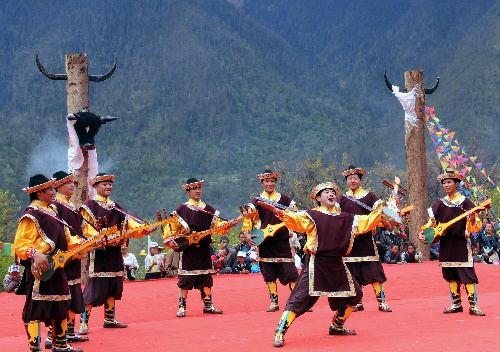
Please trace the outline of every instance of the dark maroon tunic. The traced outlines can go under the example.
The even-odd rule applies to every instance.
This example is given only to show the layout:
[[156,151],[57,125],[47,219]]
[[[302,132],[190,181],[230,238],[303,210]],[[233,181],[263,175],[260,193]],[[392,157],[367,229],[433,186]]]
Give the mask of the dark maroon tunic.
[[[290,237],[289,231],[285,226],[277,231],[274,236],[266,238],[259,246],[259,258],[292,258],[290,245],[289,241]],[[264,229],[268,224],[274,225],[282,222],[270,210],[259,205],[257,198],[253,198],[252,203],[258,211],[261,224],[261,229]],[[280,198],[277,203],[289,207],[293,200],[288,196],[280,193]]]
[[[440,238],[440,244],[439,261],[442,268],[443,278],[447,281],[458,281],[466,284],[473,283],[479,283],[473,265],[473,260],[470,239],[466,238],[466,218],[463,218],[451,226],[446,230],[445,235]],[[463,202],[459,204],[454,204],[443,198],[437,201],[431,208],[437,223],[444,223],[449,221],[469,210],[476,206],[468,198],[464,198]]]
[[[71,293],[71,298],[70,309],[77,314],[81,314],[84,310],[84,304],[81,286],[81,259],[75,259],[65,266],[65,271]],[[61,217],[73,230],[70,231],[72,236],[84,237],[81,224],[83,218],[74,205],[56,198],[54,204],[57,209],[59,217]]]
[[[182,252],[181,259],[181,271],[208,270],[212,268],[211,253],[211,249],[210,247],[212,240],[211,236],[206,236],[200,240],[199,244],[190,245],[187,249]],[[210,213],[210,214],[201,211],[197,211],[190,208],[185,204],[181,204],[176,210],[177,214],[186,222],[191,231],[201,232],[210,229],[216,213],[216,209],[206,203],[204,210]]]
[[[23,310],[22,317],[24,322],[39,320],[47,324],[52,320],[60,321],[66,319],[70,296],[67,280],[63,269],[57,269],[49,280],[45,281],[36,280],[32,274],[30,266],[26,266],[27,278],[26,302]],[[50,255],[54,253],[58,250],[65,251],[69,250],[63,224],[51,216],[35,209],[29,206],[24,212],[21,218],[28,217],[38,224],[41,231],[38,235],[51,245],[52,252],[44,254]]]
[[[373,236],[369,235],[355,237],[354,244],[352,250],[344,259],[347,264],[350,271],[360,285],[366,285],[378,282],[382,283],[386,281],[386,277],[378,254],[378,251],[374,242]],[[345,195],[343,195],[339,202],[342,212],[346,212],[357,215],[368,215],[371,211],[358,204]],[[373,209],[375,203],[379,200],[377,196],[370,191],[362,198],[356,200],[362,203]]]

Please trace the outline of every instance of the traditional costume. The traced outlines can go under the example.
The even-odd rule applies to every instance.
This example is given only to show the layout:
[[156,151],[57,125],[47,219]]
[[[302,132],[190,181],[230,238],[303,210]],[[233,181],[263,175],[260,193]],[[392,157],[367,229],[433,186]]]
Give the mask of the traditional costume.
[[[332,311],[338,310],[329,329],[329,335],[354,335],[356,331],[346,329],[344,323],[362,297],[362,291],[358,283],[352,276],[342,257],[350,253],[355,239],[362,235],[371,235],[371,231],[380,223],[382,206],[368,215],[357,215],[341,212],[338,203],[330,208],[318,202],[318,206],[308,211],[294,212],[287,210],[277,215],[291,231],[305,232],[307,236],[307,242],[304,248],[306,258],[303,270],[300,275],[295,288],[289,297],[277,328],[274,343],[275,348],[283,346],[285,333],[293,321],[313,306],[321,296],[327,297]],[[328,182],[317,185],[311,192],[311,198],[316,201],[321,192],[328,189],[338,193],[338,188],[334,183]]]
[[[121,299],[123,290],[123,276],[126,276],[120,244],[108,246],[104,249],[100,248],[90,252],[89,261],[89,281],[83,292],[84,300],[86,306],[81,318],[79,333],[84,335],[88,333],[88,323],[92,307],[104,305],[104,328],[126,328],[127,324],[119,322],[115,317],[115,301]],[[126,231],[143,225],[137,221],[144,222],[127,213],[116,203],[107,197],[98,194],[91,199],[86,201],[81,207],[80,211],[85,220],[82,224],[83,233],[88,238],[97,234],[97,219],[106,219],[108,227],[117,226],[120,230],[124,224]],[[114,182],[114,176],[103,173],[99,173],[88,183],[95,188],[102,182]],[[136,233],[131,237],[140,237],[151,231],[144,230]]]
[[[449,284],[451,295],[452,303],[450,307],[443,310],[443,313],[454,313],[463,311],[460,292],[460,285],[464,284],[469,303],[469,312],[471,315],[482,316],[486,315],[480,310],[477,304],[476,286],[478,279],[474,269],[470,238],[470,234],[479,231],[482,225],[481,221],[477,213],[473,213],[468,219],[461,219],[449,227],[444,235],[440,238],[440,245],[439,260],[442,271],[443,277]],[[422,231],[432,226],[437,223],[445,223],[461,215],[476,206],[469,199],[457,192],[453,194],[449,194],[435,203],[432,207],[428,209],[429,218],[429,222],[420,228]],[[458,184],[463,180],[463,175],[453,172],[446,172],[438,176],[437,180],[442,183],[447,179],[451,179]]]
[[[282,285],[289,285],[290,291],[293,289],[298,278],[298,272],[291,252],[290,241],[290,231],[286,227],[282,227],[275,232],[272,236],[268,236],[259,246],[258,252],[259,256],[257,260],[270,295],[271,304],[266,312],[273,312],[279,310],[277,283],[277,278]],[[249,232],[255,229],[264,229],[269,225],[275,225],[281,222],[270,210],[259,205],[257,196],[248,205],[250,209],[258,211],[258,217],[244,219],[242,227],[242,232]],[[295,202],[288,196],[273,190],[271,194],[265,191],[260,194],[260,197],[279,204],[283,206],[297,210]],[[267,170],[257,176],[261,183],[270,178],[276,180],[280,177],[279,173]]]
[[[47,255],[51,255],[58,250],[65,251],[78,245],[81,241],[76,237],[71,236],[65,222],[57,216],[56,208],[51,205],[53,194],[54,179],[50,180],[43,175],[39,174],[30,178],[29,187],[23,189],[24,192],[30,194],[31,204],[23,213],[17,228],[14,244],[16,255],[27,264],[24,273],[26,281],[26,302],[23,310],[22,317],[27,332],[30,351],[41,351],[40,344],[39,322],[43,322],[53,330],[54,340],[52,351],[83,351],[79,349],[74,349],[68,344],[66,337],[68,312],[71,296],[66,276],[63,269],[57,269],[48,280],[42,281],[35,278],[31,271],[31,260],[37,252]],[[42,191],[45,201],[40,200],[37,191]]]
[[[211,251],[211,246],[212,240],[211,236],[206,236],[200,240],[198,244],[193,244],[183,251],[180,256],[178,274],[178,287],[180,288],[179,307],[176,317],[184,317],[186,313],[186,303],[188,291],[194,289],[199,289],[201,294],[201,298],[204,304],[203,313],[214,314],[222,314],[222,310],[215,308],[212,302],[212,297],[211,288],[213,285]],[[167,246],[172,245],[168,241],[170,237],[180,234],[186,234],[195,231],[204,231],[219,225],[220,220],[218,211],[212,206],[201,201],[190,198],[188,201],[178,207],[175,212],[178,216],[178,222],[164,228],[163,237]],[[194,178],[190,178],[182,187],[188,193],[197,189],[201,189],[204,184],[204,180],[200,181]]]
[[[71,296],[70,305],[68,312],[67,331],[67,338],[69,342],[79,342],[88,341],[88,337],[79,335],[74,331],[76,314],[83,313],[85,307],[81,285],[82,281],[81,276],[81,259],[73,259],[64,269],[67,278]],[[53,204],[56,208],[59,216],[71,227],[70,235],[84,239],[81,223],[82,223],[82,217],[78,210],[67,195],[57,192],[55,200]],[[73,175],[62,171],[52,174],[55,181],[53,186],[57,191],[60,186],[73,181]],[[45,348],[52,348],[52,330],[49,328],[48,336],[45,342]]]
[[[384,271],[373,236],[360,236],[355,239],[353,247],[350,253],[344,259],[352,275],[361,286],[372,285],[378,302],[378,310],[385,312],[390,312],[392,311],[385,301],[385,293],[383,287],[383,283],[387,280]],[[360,187],[354,190],[349,189],[339,200],[341,211],[357,215],[367,215],[382,202],[375,194]],[[349,166],[348,170],[344,171],[343,176],[347,179],[351,175],[357,175],[361,180],[366,171],[362,168],[357,168],[353,166]],[[356,308],[356,310],[363,310],[364,308],[361,301]],[[376,235],[376,229],[372,229],[373,235]]]

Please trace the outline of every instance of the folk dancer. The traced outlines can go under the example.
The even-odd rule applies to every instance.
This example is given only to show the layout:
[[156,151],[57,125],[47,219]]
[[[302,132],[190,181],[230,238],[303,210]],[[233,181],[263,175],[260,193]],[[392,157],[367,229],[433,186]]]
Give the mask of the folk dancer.
[[43,351],[40,347],[40,338],[39,323],[42,322],[52,327],[53,337],[52,351],[65,351],[82,352],[81,348],[73,348],[68,344],[66,335],[67,331],[68,311],[71,296],[67,278],[63,269],[56,269],[54,273],[47,281],[37,280],[31,271],[31,266],[36,265],[42,273],[50,268],[47,256],[58,250],[66,251],[80,244],[80,239],[71,236],[65,222],[58,217],[56,210],[52,205],[55,195],[53,187],[55,181],[41,174],[30,177],[29,187],[22,189],[25,193],[29,194],[31,203],[24,211],[17,228],[14,243],[16,255],[27,264],[25,269],[26,281],[26,300],[22,315],[28,338],[29,351]]
[[[115,316],[115,301],[121,299],[123,290],[123,277],[126,276],[120,244],[108,246],[104,249],[100,248],[90,252],[89,263],[89,281],[83,292],[84,300],[86,306],[81,318],[79,334],[84,335],[88,334],[89,328],[88,324],[92,308],[104,305],[104,328],[127,328],[127,324],[118,321]],[[83,233],[88,238],[97,234],[97,220],[106,218],[108,227],[116,226],[120,229],[124,225],[126,231],[141,226],[140,220],[125,212],[120,205],[112,201],[109,197],[112,192],[115,176],[104,173],[99,173],[88,183],[95,188],[97,194],[82,205],[80,211],[85,220],[82,224]],[[151,228],[133,233],[132,237],[141,237],[156,230],[156,226]]]
[[306,256],[303,270],[300,275],[296,286],[289,297],[277,327],[273,345],[278,348],[284,346],[284,336],[293,321],[313,306],[321,296],[327,297],[332,311],[337,311],[329,328],[329,335],[355,335],[356,331],[346,329],[345,322],[355,308],[356,304],[361,300],[363,293],[358,283],[352,276],[342,258],[350,252],[356,238],[361,235],[371,235],[371,231],[381,222],[382,205],[368,215],[357,215],[341,212],[336,199],[339,191],[337,185],[331,182],[326,182],[318,185],[312,189],[310,196],[318,204],[315,208],[306,211],[296,212],[285,210],[273,209],[274,214],[291,230],[306,233],[308,239],[304,248]]
[[[186,314],[186,304],[188,292],[193,289],[199,289],[204,306],[203,313],[212,314],[223,314],[222,310],[218,309],[213,305],[212,300],[213,273],[211,255],[211,250],[212,236],[206,236],[200,240],[198,244],[193,244],[183,251],[180,256],[177,285],[180,289],[179,306],[176,317],[184,317]],[[202,201],[201,199],[204,180],[200,181],[195,178],[189,178],[186,183],[182,187],[189,197],[188,201],[180,205],[175,212],[179,217],[177,223],[170,224],[164,228],[163,236],[165,245],[177,250],[177,244],[172,237],[181,234],[185,234],[195,231],[205,231],[220,224],[219,212],[212,206]]]
[[[470,234],[479,231],[482,225],[481,220],[476,212],[458,221],[447,229],[445,235],[440,238],[439,262],[442,269],[443,278],[449,283],[452,303],[450,307],[443,310],[445,314],[463,312],[460,289],[462,283],[465,287],[469,303],[469,314],[477,316],[484,316],[485,314],[477,305],[476,285],[478,280],[474,269],[470,238]],[[473,202],[458,192],[458,187],[464,176],[451,170],[436,177],[446,193],[445,197],[435,202],[433,206],[428,209],[429,217],[429,222],[422,227],[418,237],[421,242],[425,243],[424,230],[438,223],[445,223],[459,216],[465,212],[475,207]]]
[[[377,298],[379,311],[386,312],[393,312],[385,300],[385,295],[383,284],[387,279],[379,257],[378,251],[373,236],[360,236],[355,238],[352,250],[344,259],[352,275],[361,286],[372,285]],[[349,189],[339,200],[341,211],[357,215],[367,215],[381,203],[375,194],[366,190],[361,187],[362,178],[365,173],[365,169],[356,167],[351,165],[342,174],[345,178]],[[361,300],[355,310],[360,311],[365,309]],[[375,233],[377,229],[370,229]]]
[[[63,171],[59,171],[53,174],[55,181],[53,186],[57,192],[53,205],[57,208],[58,216],[68,223],[72,227],[71,235],[83,238],[82,223],[82,217],[75,205],[70,200],[74,192],[73,175]],[[83,342],[89,340],[87,336],[80,336],[75,331],[75,322],[76,314],[80,314],[84,312],[85,307],[81,285],[82,281],[81,276],[81,259],[74,259],[65,267],[65,271],[71,295],[70,306],[68,310],[67,331],[67,340],[70,342]],[[44,348],[48,349],[52,347],[52,331],[50,326]]]
[[[298,272],[295,266],[292,254],[289,240],[291,236],[290,230],[283,226],[270,236],[267,237],[258,247],[258,260],[263,278],[269,292],[271,303],[266,312],[273,312],[279,310],[279,306],[277,284],[277,278],[282,285],[288,285],[292,292],[298,278]],[[266,170],[257,176],[264,190],[260,195],[260,197],[293,209],[297,210],[296,204],[289,196],[279,193],[275,190],[277,180],[281,175],[277,172],[273,172],[270,170]],[[255,229],[264,229],[269,225],[275,225],[280,223],[280,220],[268,209],[259,205],[257,196],[248,205],[250,209],[258,211],[258,217],[254,218],[247,218],[243,221],[242,232],[250,239],[249,232]]]

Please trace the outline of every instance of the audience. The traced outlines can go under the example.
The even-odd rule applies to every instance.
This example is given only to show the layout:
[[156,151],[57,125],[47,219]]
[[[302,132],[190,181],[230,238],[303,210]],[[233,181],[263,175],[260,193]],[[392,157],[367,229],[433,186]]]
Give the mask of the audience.
[[233,264],[232,271],[233,274],[246,274],[250,273],[251,269],[251,264],[248,262],[247,264],[247,259],[250,260],[249,257],[246,252],[240,251],[237,254],[237,261]]
[[180,256],[179,252],[173,251],[175,250],[171,249],[167,252],[165,259],[165,277],[168,278],[178,277],[178,273]]
[[151,242],[148,247],[149,247],[149,253],[145,259],[145,272],[146,270],[145,280],[161,278],[162,273],[165,267],[163,254],[160,254],[161,250],[157,242]]
[[250,251],[248,252],[248,256],[250,260],[250,272],[253,273],[260,273],[261,271],[259,263],[257,260],[258,255],[257,254],[257,248],[256,251]]
[[291,246],[292,257],[294,258],[296,268],[300,271],[302,268],[302,261],[299,255],[298,254],[300,247],[296,246]]
[[3,282],[5,292],[15,292],[19,286],[20,282],[21,284],[20,266],[16,264],[12,265],[8,268],[8,272],[5,276]]
[[401,255],[399,251],[399,245],[395,244],[393,244],[390,249],[386,254],[384,258],[384,262],[388,264],[396,264],[401,263]]
[[409,242],[407,249],[407,250],[404,254],[404,262],[409,263],[413,263],[418,262],[418,258],[416,257],[415,246],[414,244],[410,243]]
[[216,254],[214,254],[211,256],[213,268],[216,274],[226,274],[231,273],[231,268],[227,267],[226,259],[228,255],[228,251],[229,252],[227,247],[223,247],[218,250]]
[[128,247],[124,244],[121,249],[123,259],[127,275],[126,278],[131,281],[136,279],[135,276],[136,271],[139,269],[139,265],[136,258],[134,254],[128,252]]

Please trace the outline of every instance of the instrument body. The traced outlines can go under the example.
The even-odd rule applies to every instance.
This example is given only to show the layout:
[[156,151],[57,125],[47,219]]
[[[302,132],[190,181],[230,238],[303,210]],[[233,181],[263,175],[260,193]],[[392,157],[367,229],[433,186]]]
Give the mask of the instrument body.
[[460,220],[475,212],[482,211],[487,208],[491,207],[491,199],[487,199],[480,204],[480,205],[473,208],[469,210],[449,221],[445,223],[439,223],[424,230],[423,233],[427,245],[434,245],[439,241],[440,237],[445,235],[446,230],[451,226]]
[[269,224],[263,229],[255,229],[251,231],[250,232],[251,235],[256,245],[260,245],[262,242],[268,238],[273,236],[275,232],[284,227],[285,227],[285,223],[279,223],[273,225]]

